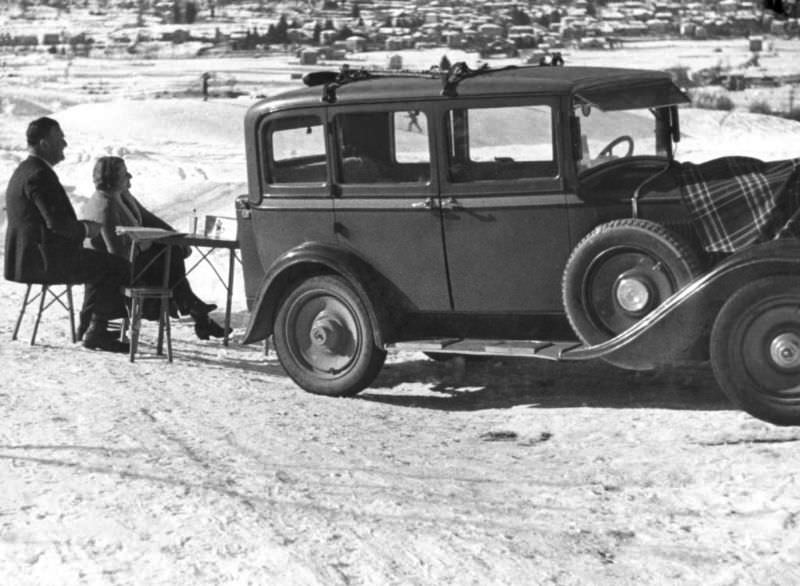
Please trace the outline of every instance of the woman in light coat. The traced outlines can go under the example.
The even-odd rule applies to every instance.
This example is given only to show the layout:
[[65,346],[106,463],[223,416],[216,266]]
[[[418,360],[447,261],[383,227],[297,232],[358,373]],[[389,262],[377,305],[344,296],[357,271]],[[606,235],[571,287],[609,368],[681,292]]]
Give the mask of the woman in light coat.
[[[93,178],[96,190],[83,207],[83,218],[101,224],[100,233],[89,241],[90,248],[103,250],[128,259],[131,243],[128,237],[116,233],[117,226],[140,226],[174,230],[170,225],[145,208],[130,192],[131,176],[123,159],[115,156],[105,156],[98,159],[93,170]],[[225,336],[225,330],[208,316],[218,306],[205,303],[195,295],[186,277],[185,258],[190,252],[188,248],[181,254],[171,253],[170,270],[170,286],[173,290],[173,309],[183,315],[191,315],[195,322],[195,333],[201,339]],[[162,284],[165,255],[160,255],[165,245],[156,243],[149,247],[141,247],[135,261],[136,273],[146,266],[139,283],[150,286],[158,286]],[[157,319],[157,303],[151,307],[144,307],[144,317],[150,319]]]

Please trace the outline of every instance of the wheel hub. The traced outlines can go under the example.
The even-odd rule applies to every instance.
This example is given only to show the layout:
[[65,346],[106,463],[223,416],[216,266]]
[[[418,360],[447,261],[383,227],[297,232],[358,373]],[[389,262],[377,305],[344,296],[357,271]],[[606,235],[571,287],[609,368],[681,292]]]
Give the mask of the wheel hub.
[[788,332],[777,335],[770,343],[770,358],[778,367],[788,369],[800,366],[800,336],[792,332]]
[[318,348],[330,351],[336,350],[339,346],[342,339],[342,335],[343,325],[335,318],[324,311],[317,315],[311,326],[309,333],[309,337],[312,345]]
[[637,313],[643,311],[649,304],[651,295],[647,286],[642,280],[635,277],[623,277],[618,281],[615,293],[617,302],[626,312]]

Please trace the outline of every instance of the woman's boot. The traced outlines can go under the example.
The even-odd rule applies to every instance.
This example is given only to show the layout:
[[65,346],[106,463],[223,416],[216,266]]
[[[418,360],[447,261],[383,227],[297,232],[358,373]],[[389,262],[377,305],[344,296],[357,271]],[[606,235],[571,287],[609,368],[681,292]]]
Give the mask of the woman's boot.
[[195,321],[195,332],[198,338],[202,340],[206,340],[210,337],[221,338],[230,333],[230,328],[226,330],[209,317],[208,313],[201,314],[192,314]]

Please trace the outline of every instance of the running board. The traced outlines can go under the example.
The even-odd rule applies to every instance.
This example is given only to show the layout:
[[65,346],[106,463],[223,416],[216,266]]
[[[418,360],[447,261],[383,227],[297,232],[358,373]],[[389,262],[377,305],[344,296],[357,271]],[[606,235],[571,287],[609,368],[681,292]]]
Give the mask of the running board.
[[416,351],[432,353],[474,355],[516,357],[532,357],[558,361],[564,358],[565,354],[574,349],[582,347],[582,343],[575,341],[506,340],[450,338],[428,339],[405,341],[385,345],[387,350]]

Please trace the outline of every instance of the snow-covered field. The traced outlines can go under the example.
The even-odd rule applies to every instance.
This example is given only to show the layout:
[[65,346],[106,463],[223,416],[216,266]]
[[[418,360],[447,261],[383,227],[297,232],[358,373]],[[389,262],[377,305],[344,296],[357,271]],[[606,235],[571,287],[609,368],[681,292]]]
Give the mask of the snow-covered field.
[[[131,365],[124,356],[87,351],[69,341],[67,319],[51,309],[34,348],[24,342],[32,324],[25,322],[21,341],[9,341],[24,287],[0,281],[0,487],[0,582],[8,585],[75,584],[795,584],[800,583],[800,479],[799,432],[759,422],[730,407],[705,366],[636,374],[597,364],[568,365],[508,360],[479,363],[435,363],[416,353],[394,353],[374,385],[355,399],[333,399],[303,394],[284,374],[273,353],[236,343],[247,320],[239,274],[234,289],[234,344],[196,341],[189,321],[177,320],[174,331],[175,363],[146,354]],[[77,206],[91,193],[91,168],[97,155],[118,153],[127,159],[136,196],[180,229],[186,226],[192,213],[233,215],[234,196],[246,190],[241,120],[251,98],[201,100],[184,94],[204,69],[248,83],[246,92],[269,94],[293,83],[285,61],[220,59],[158,63],[74,61],[65,80],[64,63],[47,60],[13,68],[18,77],[0,79],[0,190],[24,154],[24,128],[31,118],[48,113],[60,121],[70,146],[57,170]],[[800,157],[800,124],[771,117],[684,109],[679,159],[702,160],[725,154],[747,154],[765,159]],[[202,272],[191,279],[202,297],[221,303],[223,294]],[[81,86],[104,78],[104,72],[118,72],[108,94],[89,93]],[[439,61],[435,53],[418,57],[421,66]],[[152,350],[149,327],[144,326],[145,350]]]

